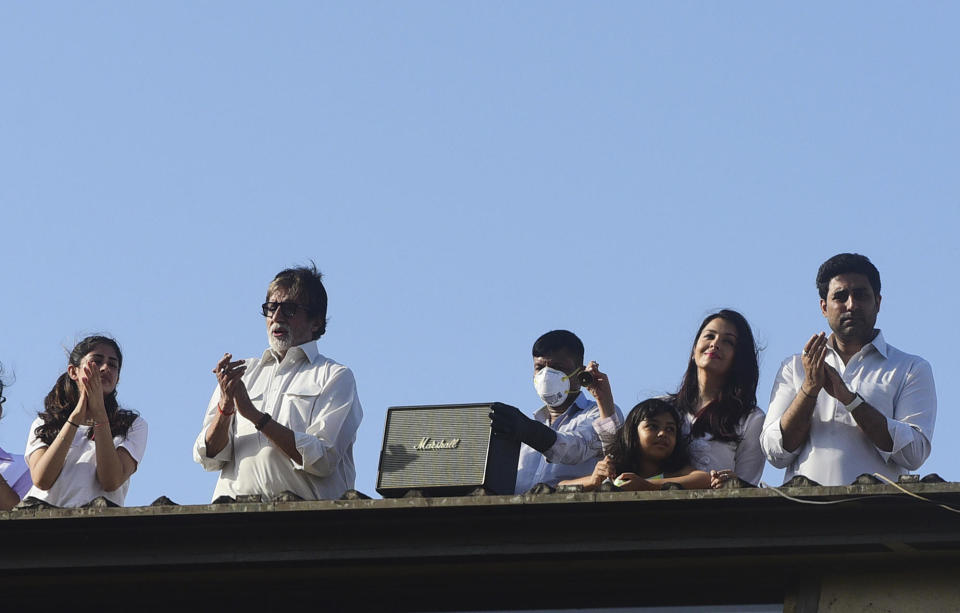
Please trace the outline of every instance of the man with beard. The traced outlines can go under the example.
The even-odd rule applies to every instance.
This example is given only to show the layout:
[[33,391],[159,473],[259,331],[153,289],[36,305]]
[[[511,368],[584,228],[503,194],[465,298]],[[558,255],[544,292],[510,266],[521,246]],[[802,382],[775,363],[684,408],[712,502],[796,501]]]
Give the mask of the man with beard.
[[831,335],[815,334],[808,340],[802,352],[784,361],[776,378],[760,441],[769,461],[778,468],[786,468],[785,481],[800,474],[822,485],[851,485],[862,473],[878,473],[892,480],[921,466],[930,453],[937,406],[932,367],[922,358],[902,352],[886,342],[880,330],[874,328],[881,301],[879,272],[866,256],[844,252],[829,259],[818,269],[817,280],[821,310],[832,331]]
[[271,282],[261,311],[266,319],[269,347],[260,358],[234,361],[227,352],[213,371],[219,381],[208,406],[202,429],[194,446],[194,460],[208,470],[221,471],[213,497],[259,494],[267,500],[288,491],[306,500],[335,499],[354,487],[355,469],[352,451],[362,412],[351,370],[318,353],[316,342],[326,331],[327,294],[320,274],[313,265],[282,270]]

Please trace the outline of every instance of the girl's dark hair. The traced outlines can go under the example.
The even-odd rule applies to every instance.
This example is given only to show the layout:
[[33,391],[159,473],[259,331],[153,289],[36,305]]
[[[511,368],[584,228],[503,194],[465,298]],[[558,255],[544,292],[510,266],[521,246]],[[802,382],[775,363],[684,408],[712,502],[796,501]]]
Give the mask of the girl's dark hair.
[[[79,400],[80,394],[78,385],[65,371],[58,379],[44,400],[44,411],[37,413],[43,422],[34,431],[35,435],[47,445],[51,444],[67,420]],[[136,412],[120,408],[116,400],[116,387],[112,392],[104,397],[104,401],[112,436],[125,436],[137,416]],[[81,341],[74,347],[69,356],[69,364],[75,367],[80,367],[83,357],[95,349],[97,345],[103,344],[111,346],[116,352],[118,360],[118,375],[122,364],[122,354],[119,346],[114,339],[103,336],[89,336]],[[92,427],[87,434],[87,438],[92,438],[93,432]]]
[[665,413],[670,415],[676,423],[676,444],[672,453],[661,465],[661,471],[665,473],[677,471],[690,464],[685,441],[681,434],[681,417],[676,408],[666,401],[658,398],[651,398],[641,402],[633,407],[622,426],[618,430],[616,439],[608,453],[612,456],[618,473],[639,471],[642,464],[643,454],[639,439],[638,430],[640,423],[646,419]]
[[739,442],[740,437],[737,433],[737,427],[756,407],[756,392],[759,376],[758,356],[759,350],[748,322],[739,312],[727,308],[706,316],[695,335],[686,372],[677,393],[671,396],[671,400],[682,413],[696,414],[700,398],[697,367],[692,354],[705,327],[715,319],[720,318],[733,325],[738,330],[733,362],[717,400],[706,407],[703,413],[694,424],[690,433],[691,438],[701,437],[708,432],[717,440]]

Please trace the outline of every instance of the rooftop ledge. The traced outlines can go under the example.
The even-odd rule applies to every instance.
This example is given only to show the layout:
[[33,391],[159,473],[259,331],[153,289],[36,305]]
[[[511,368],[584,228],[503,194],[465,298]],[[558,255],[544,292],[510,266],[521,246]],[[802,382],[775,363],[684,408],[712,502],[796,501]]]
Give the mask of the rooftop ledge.
[[[902,479],[896,486],[883,483],[865,474],[854,484],[845,486],[794,485],[755,487],[741,483],[715,490],[694,490],[674,489],[646,492],[609,491],[603,492],[583,492],[576,488],[560,488],[558,492],[541,485],[541,493],[534,491],[519,495],[492,495],[481,491],[459,496],[425,496],[413,491],[406,497],[375,499],[351,490],[342,499],[313,501],[299,500],[289,494],[270,501],[262,501],[259,496],[243,496],[238,500],[226,498],[209,504],[179,505],[163,495],[149,506],[125,507],[109,506],[102,498],[82,508],[62,508],[40,505],[0,512],[0,522],[63,518],[142,517],[245,513],[366,511],[410,509],[493,507],[508,507],[520,505],[569,505],[573,504],[664,503],[691,505],[720,503],[734,501],[781,501],[791,504],[801,504],[786,497],[812,502],[827,503],[859,498],[863,503],[869,499],[891,498],[911,499],[908,493],[929,498],[936,503],[960,505],[960,483],[944,481],[935,475],[924,478]],[[918,505],[924,501],[913,499]]]
[[[845,586],[869,585],[874,600],[878,589],[917,587],[925,592],[953,595],[948,606],[931,606],[926,610],[959,610],[955,584],[960,572],[960,516],[940,506],[960,508],[960,483],[904,480],[897,486],[859,478],[854,485],[833,487],[788,485],[776,488],[733,487],[716,490],[671,490],[651,492],[568,492],[371,499],[355,493],[348,499],[328,501],[246,500],[179,506],[164,499],[144,507],[26,508],[0,514],[0,586],[5,603],[32,604],[41,592],[45,603],[75,604],[77,594],[107,584],[115,601],[146,602],[151,610],[162,603],[188,607],[215,593],[220,608],[276,607],[279,594],[289,606],[316,607],[319,593],[328,609],[447,611],[498,609],[557,609],[637,606],[638,585],[653,586],[642,591],[644,605],[704,605],[762,603],[794,603],[811,598],[834,599],[830,581],[843,580]],[[577,585],[600,586],[604,589],[577,589]]]

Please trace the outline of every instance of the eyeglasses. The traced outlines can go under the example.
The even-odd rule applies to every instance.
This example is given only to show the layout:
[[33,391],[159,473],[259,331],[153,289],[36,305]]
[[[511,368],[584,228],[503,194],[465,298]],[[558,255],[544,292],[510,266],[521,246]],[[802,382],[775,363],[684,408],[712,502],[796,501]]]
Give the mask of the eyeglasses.
[[305,310],[309,313],[310,311],[309,307],[293,302],[267,302],[262,304],[262,313],[264,317],[270,317],[277,311],[278,307],[285,318],[293,318],[301,308]]

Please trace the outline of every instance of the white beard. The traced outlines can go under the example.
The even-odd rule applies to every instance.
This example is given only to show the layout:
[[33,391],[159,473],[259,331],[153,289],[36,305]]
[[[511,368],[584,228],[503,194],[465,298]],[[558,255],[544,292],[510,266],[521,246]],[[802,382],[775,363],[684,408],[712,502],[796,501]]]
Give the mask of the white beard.
[[268,330],[268,342],[271,349],[276,353],[283,355],[292,347],[290,331],[286,326],[279,325],[274,328],[286,331],[286,339],[281,339],[274,336],[273,337],[272,330]]

